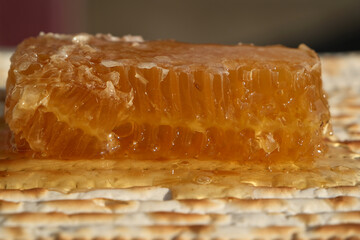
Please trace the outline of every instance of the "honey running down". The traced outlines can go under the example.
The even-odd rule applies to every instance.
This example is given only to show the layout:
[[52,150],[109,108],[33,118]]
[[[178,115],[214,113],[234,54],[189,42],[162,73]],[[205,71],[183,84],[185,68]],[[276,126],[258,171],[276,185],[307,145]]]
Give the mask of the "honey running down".
[[5,189],[23,190],[43,188],[66,193],[100,189],[120,189],[138,187],[164,187],[170,190],[172,199],[194,199],[234,197],[239,198],[251,198],[259,196],[257,190],[270,187],[274,191],[295,191],[295,189],[324,188],[348,187],[357,186],[360,182],[359,153],[352,152],[347,145],[337,141],[327,143],[329,149],[324,155],[314,160],[313,164],[299,167],[295,165],[284,168],[280,165],[269,167],[265,165],[212,160],[205,161],[197,159],[140,160],[124,159],[120,161],[116,159],[93,160],[89,159],[41,159],[32,157],[32,152],[13,152],[10,145],[11,133],[4,121],[0,117],[0,190]]
[[32,152],[34,157],[65,159],[90,159],[97,158],[120,159],[208,159],[227,160],[245,163],[264,163],[268,165],[287,163],[302,164],[322,155],[326,149],[323,139],[328,126],[329,116],[328,104],[322,89],[320,61],[316,54],[305,46],[293,49],[280,46],[258,47],[250,45],[238,45],[234,46],[180,43],[173,41],[145,41],[137,37],[119,38],[107,35],[69,35],[43,34],[36,38],[29,38],[20,44],[12,58],[7,84],[7,93],[5,109],[5,118],[13,134],[13,146],[16,151]]

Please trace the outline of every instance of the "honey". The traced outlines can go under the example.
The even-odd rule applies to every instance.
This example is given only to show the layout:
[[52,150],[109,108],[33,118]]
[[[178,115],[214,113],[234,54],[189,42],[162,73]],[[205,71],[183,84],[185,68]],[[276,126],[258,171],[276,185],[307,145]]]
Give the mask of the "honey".
[[14,135],[12,143],[16,151],[29,152],[36,158],[75,159],[121,159],[122,163],[134,161],[158,160],[165,161],[187,159],[249,163],[253,164],[264,163],[265,167],[269,166],[296,165],[306,164],[323,155],[327,148],[323,140],[329,120],[328,104],[322,89],[320,62],[316,54],[304,45],[295,50],[281,46],[259,47],[248,45],[227,46],[221,45],[179,43],[174,41],[143,41],[138,38],[118,38],[106,35],[67,35],[45,34],[38,37],[25,40],[18,48],[13,56],[7,84],[5,119]]
[[211,160],[188,159],[138,160],[126,159],[120,160],[112,159],[93,160],[89,159],[44,159],[34,158],[31,152],[12,152],[9,143],[11,135],[9,129],[0,120],[0,189],[25,189],[44,188],[66,193],[94,189],[144,187],[152,186],[170,188],[173,199],[194,199],[231,197],[242,198],[250,198],[256,187],[267,187],[283,189],[293,189],[326,188],[342,186],[356,186],[360,181],[360,170],[358,166],[360,155],[350,151],[346,145],[335,142],[328,142],[329,150],[322,156],[314,160],[312,165],[299,167],[294,165],[268,167],[263,165],[256,165],[248,163],[242,164],[234,162]]

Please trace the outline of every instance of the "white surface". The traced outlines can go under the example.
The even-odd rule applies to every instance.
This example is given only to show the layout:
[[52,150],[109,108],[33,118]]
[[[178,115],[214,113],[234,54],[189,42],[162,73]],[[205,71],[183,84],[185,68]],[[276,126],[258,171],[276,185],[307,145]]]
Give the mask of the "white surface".
[[3,50],[5,49],[0,49],[0,89],[3,88],[5,88],[6,78],[7,80],[7,75],[10,65],[10,58],[13,52],[13,50],[9,49]]

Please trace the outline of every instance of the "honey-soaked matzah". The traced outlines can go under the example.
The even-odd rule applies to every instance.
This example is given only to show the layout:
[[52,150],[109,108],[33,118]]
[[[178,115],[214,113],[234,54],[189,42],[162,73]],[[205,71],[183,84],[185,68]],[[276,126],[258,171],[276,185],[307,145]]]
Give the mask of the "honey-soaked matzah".
[[[110,160],[105,160],[100,164],[92,164],[89,160],[70,161],[35,159],[14,159],[9,155],[2,155],[0,162],[0,239],[344,239],[357,238],[360,234],[360,172],[359,153],[360,125],[359,70],[360,58],[357,54],[322,57],[324,87],[328,94],[334,132],[334,139],[329,140],[329,151],[326,157],[315,162],[313,168],[301,169],[289,169],[285,172],[277,168],[265,170],[260,167],[248,168],[235,168],[230,164],[210,163],[209,167],[201,167],[199,163],[190,163],[185,160],[171,162],[167,165],[162,163],[154,163],[153,172],[143,166],[129,163],[120,164]],[[7,131],[3,123],[1,132]],[[6,144],[4,139],[0,139],[2,144]],[[215,166],[216,171],[208,171]]]

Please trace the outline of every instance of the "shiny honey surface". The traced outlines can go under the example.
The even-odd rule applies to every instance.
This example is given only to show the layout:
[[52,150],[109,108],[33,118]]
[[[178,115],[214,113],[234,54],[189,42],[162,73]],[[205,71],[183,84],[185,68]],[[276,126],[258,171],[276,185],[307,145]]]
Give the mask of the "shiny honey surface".
[[233,161],[271,166],[284,164],[307,165],[315,158],[323,155],[326,149],[323,139],[330,117],[326,98],[322,89],[320,62],[316,54],[310,49],[304,46],[294,49],[279,46],[259,47],[248,45],[225,46],[221,45],[180,43],[175,41],[143,41],[136,38],[118,38],[105,35],[92,36],[84,34],[71,35],[44,34],[36,38],[30,38],[21,43],[13,56],[7,84],[5,119],[14,134],[13,144],[19,152],[30,149],[36,153],[35,158],[76,159],[117,159],[158,160],[192,159],[206,160],[217,159],[227,161],[231,165]]
[[360,182],[360,172],[359,165],[360,155],[352,152],[344,145],[328,142],[329,150],[324,157],[316,159],[312,165],[300,167],[292,164],[288,165],[280,165],[271,168],[259,165],[241,164],[237,161],[227,162],[216,160],[208,160],[204,161],[196,159],[176,160],[142,160],[126,159],[122,160],[114,159],[65,160],[47,159],[37,159],[32,157],[31,152],[17,153],[12,152],[9,143],[11,135],[6,125],[2,121],[1,128],[0,172],[0,189],[19,189],[46,188],[63,192],[80,191],[101,188],[125,188],[143,186],[159,186],[171,189],[174,198],[244,197],[248,196],[244,186],[278,187],[287,187],[301,189],[319,187],[353,186]]

